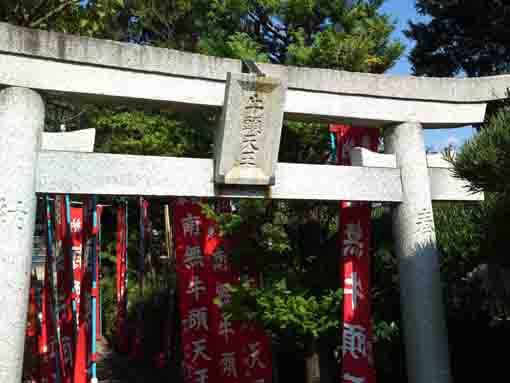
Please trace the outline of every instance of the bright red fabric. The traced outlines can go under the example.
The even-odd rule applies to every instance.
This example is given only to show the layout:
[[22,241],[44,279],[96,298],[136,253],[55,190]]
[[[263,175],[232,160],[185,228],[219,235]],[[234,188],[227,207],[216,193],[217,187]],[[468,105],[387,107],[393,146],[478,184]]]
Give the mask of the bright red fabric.
[[[371,208],[368,202],[341,202],[340,209],[339,225],[341,270],[340,269],[341,284],[344,290],[342,341],[342,383],[375,383],[376,379],[372,348],[373,336],[371,313],[370,280],[370,264]],[[337,143],[337,158],[340,165],[351,166],[350,151],[353,147],[363,147],[377,152],[379,137],[378,129],[358,128],[353,128],[341,125],[333,125],[329,131],[336,133]]]
[[67,213],[64,196],[60,195],[55,197],[55,232],[57,280],[57,326],[60,330],[61,336],[61,341],[59,345],[59,354],[61,370],[61,383],[72,383],[73,375],[74,352],[75,342],[74,338],[75,330],[75,326],[73,322],[72,303],[73,298],[72,295],[71,283],[74,283],[72,252],[67,251],[71,248],[69,241],[71,240],[70,231],[72,229],[67,227],[66,218]]
[[212,296],[208,281],[211,265],[203,256],[203,240],[204,220],[200,203],[186,199],[178,199],[173,209],[173,224],[176,261],[178,298],[182,327],[181,337],[182,341],[184,358],[183,363],[185,382],[211,383],[216,382],[210,326],[209,309]]
[[117,295],[117,334],[119,343],[118,346],[120,352],[127,353],[129,348],[127,325],[127,293],[126,289],[127,265],[127,243],[126,238],[127,234],[126,219],[127,208],[125,205],[117,207],[117,244],[116,248],[117,256],[116,273]]

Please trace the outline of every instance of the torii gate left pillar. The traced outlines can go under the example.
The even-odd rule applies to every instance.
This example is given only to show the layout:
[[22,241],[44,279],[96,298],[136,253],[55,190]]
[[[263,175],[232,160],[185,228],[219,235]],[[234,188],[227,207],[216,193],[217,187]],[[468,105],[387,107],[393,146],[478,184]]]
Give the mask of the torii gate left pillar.
[[39,94],[27,88],[6,88],[0,92],[0,262],[0,292],[0,371],[0,383],[20,383],[22,376],[23,358],[31,264],[36,204],[36,176],[37,162],[44,122],[45,112],[44,102]]

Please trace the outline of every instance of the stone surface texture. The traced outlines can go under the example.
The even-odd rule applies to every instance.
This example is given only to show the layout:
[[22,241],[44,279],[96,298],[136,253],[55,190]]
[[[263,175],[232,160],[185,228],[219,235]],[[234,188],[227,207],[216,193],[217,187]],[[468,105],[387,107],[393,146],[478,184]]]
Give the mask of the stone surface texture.
[[269,188],[216,188],[213,179],[213,159],[201,159],[104,154],[96,153],[89,154],[65,152],[41,152],[39,158],[37,193],[98,194],[103,195],[191,196],[198,197],[244,197],[286,199],[376,201],[397,202],[401,200],[400,173],[398,169],[371,168],[279,163],[276,170],[276,184]]
[[[213,161],[209,159],[201,159],[103,154],[98,153],[88,154],[47,151],[39,154],[37,193],[55,193],[117,195],[187,196],[204,197],[243,197],[288,199],[373,201],[402,202],[400,170],[395,168],[373,167],[351,167],[279,163],[276,170],[276,182],[269,190],[259,189],[248,190],[216,188],[213,181]],[[433,201],[480,201],[484,195],[469,193],[464,182],[452,177],[449,169],[437,169],[429,168]]]
[[427,163],[429,168],[442,168],[449,169],[453,168],[452,164],[447,161],[442,153],[434,153],[432,154],[428,154],[427,157]]
[[[429,180],[431,195],[433,201],[470,201],[475,202],[484,200],[484,194],[471,192],[467,181],[454,177],[452,170],[452,165],[444,159],[442,154],[428,154],[426,157],[428,166]],[[394,154],[383,154],[373,152],[365,148],[357,147],[350,150],[350,155],[352,166],[379,168],[397,168],[396,157]]]
[[431,193],[433,201],[452,201],[479,202],[484,200],[484,194],[477,192],[470,192],[469,183],[465,180],[454,177],[452,169],[435,167],[429,167],[428,171],[429,173],[429,180]]
[[[229,72],[241,72],[241,61],[189,53],[173,50],[78,36],[19,27],[0,22],[0,52],[46,58],[57,60],[115,68],[224,81]],[[312,91],[402,99],[459,103],[484,103],[488,101],[507,98],[507,89],[510,85],[510,75],[475,78],[439,78],[370,74],[314,68],[291,67],[257,63],[264,73],[277,76],[286,82],[289,88]]]
[[[241,62],[237,60],[223,59],[177,51],[28,29],[0,23],[0,86],[20,86],[52,92],[91,97],[95,100],[140,101],[170,103],[175,107],[188,107],[192,105],[209,108],[223,106],[226,76],[230,72],[241,72]],[[324,69],[287,67],[267,64],[259,64],[265,73],[278,77],[289,87],[284,110],[287,118],[336,121],[358,125],[373,125],[413,120],[428,128],[460,126],[483,121],[486,103],[492,100],[506,98],[506,91],[510,83],[510,75],[473,79],[418,78],[344,72]]]
[[[0,86],[20,86],[88,101],[103,103],[143,104],[187,110],[191,107],[203,109],[219,109],[224,105],[225,81],[220,81],[197,77],[191,77],[163,74],[156,72],[145,72],[119,68],[106,67],[7,54],[0,53]],[[420,120],[426,128],[447,128],[483,122],[486,107],[486,103],[448,103],[440,101],[427,101],[408,99],[400,99],[294,89],[288,89],[284,110],[286,118],[294,120],[336,122],[364,126],[380,126],[389,123],[410,120]]]
[[39,95],[32,90],[20,88],[8,88],[0,91],[0,248],[0,268],[2,275],[0,282],[0,362],[0,383],[17,383],[21,381],[28,299],[36,203],[35,193],[37,154],[40,147],[41,135],[43,129],[45,110],[43,101]]
[[63,151],[86,152],[90,153],[94,151],[95,138],[96,134],[96,130],[92,128],[69,132],[57,133],[44,132],[42,135],[42,150],[57,151]]
[[451,382],[447,335],[442,298],[439,264],[434,225],[428,169],[422,128],[419,123],[412,122],[385,129],[385,149],[387,153],[396,154],[397,164],[401,171],[403,201],[395,206],[393,220],[396,249],[399,260],[400,291],[408,378],[410,383],[447,383]]
[[275,78],[252,74],[228,73],[223,110],[215,142],[215,181],[220,184],[249,185],[273,185],[275,181],[275,173],[279,150],[283,118],[283,107],[285,100],[285,84]]
[[371,167],[393,168],[397,168],[396,161],[396,156],[393,154],[389,154],[377,153],[365,148],[361,147],[355,147],[351,149],[349,154],[352,166]]

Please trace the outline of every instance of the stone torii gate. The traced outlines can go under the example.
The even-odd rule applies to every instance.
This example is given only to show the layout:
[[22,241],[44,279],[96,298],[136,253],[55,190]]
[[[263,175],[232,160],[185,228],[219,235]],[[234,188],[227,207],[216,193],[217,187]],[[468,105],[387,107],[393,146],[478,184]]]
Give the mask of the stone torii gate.
[[[450,79],[399,77],[259,64],[266,77],[242,73],[242,62],[156,48],[27,29],[0,23],[0,201],[0,267],[3,277],[0,281],[0,382],[19,383],[21,376],[31,257],[37,193],[219,197],[369,201],[391,202],[394,207],[394,230],[399,260],[402,309],[409,381],[415,383],[446,383],[451,381],[447,340],[431,201],[479,201],[483,196],[468,193],[464,182],[452,177],[447,164],[439,158],[426,155],[422,128],[458,127],[483,121],[487,102],[505,98],[510,77],[502,76],[477,79]],[[215,160],[84,153],[80,145],[72,147],[65,138],[43,133],[45,110],[43,97],[47,93],[96,102],[145,103],[176,108],[203,108],[223,111],[222,128],[218,130]],[[385,155],[379,155],[359,148],[352,151],[353,167],[276,163],[282,118],[306,121],[340,122],[360,126],[385,127]],[[87,145],[94,141],[90,134],[80,133]]]

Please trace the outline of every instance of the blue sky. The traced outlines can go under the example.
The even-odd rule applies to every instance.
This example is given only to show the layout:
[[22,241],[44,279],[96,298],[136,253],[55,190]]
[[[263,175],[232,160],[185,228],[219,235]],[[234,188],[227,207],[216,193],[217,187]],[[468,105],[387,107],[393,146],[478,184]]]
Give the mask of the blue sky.
[[[407,57],[409,52],[414,44],[404,36],[402,32],[407,26],[408,20],[417,21],[427,20],[426,18],[417,14],[414,5],[414,0],[387,0],[381,9],[381,11],[393,16],[396,19],[397,27],[394,33],[394,37],[402,42],[407,48],[406,52],[394,67],[386,73],[398,75],[406,75],[411,74],[411,67]],[[474,129],[467,127],[467,128],[427,130],[425,131],[426,145],[438,151],[450,144],[454,144],[456,146],[460,146],[468,138],[474,134]]]

